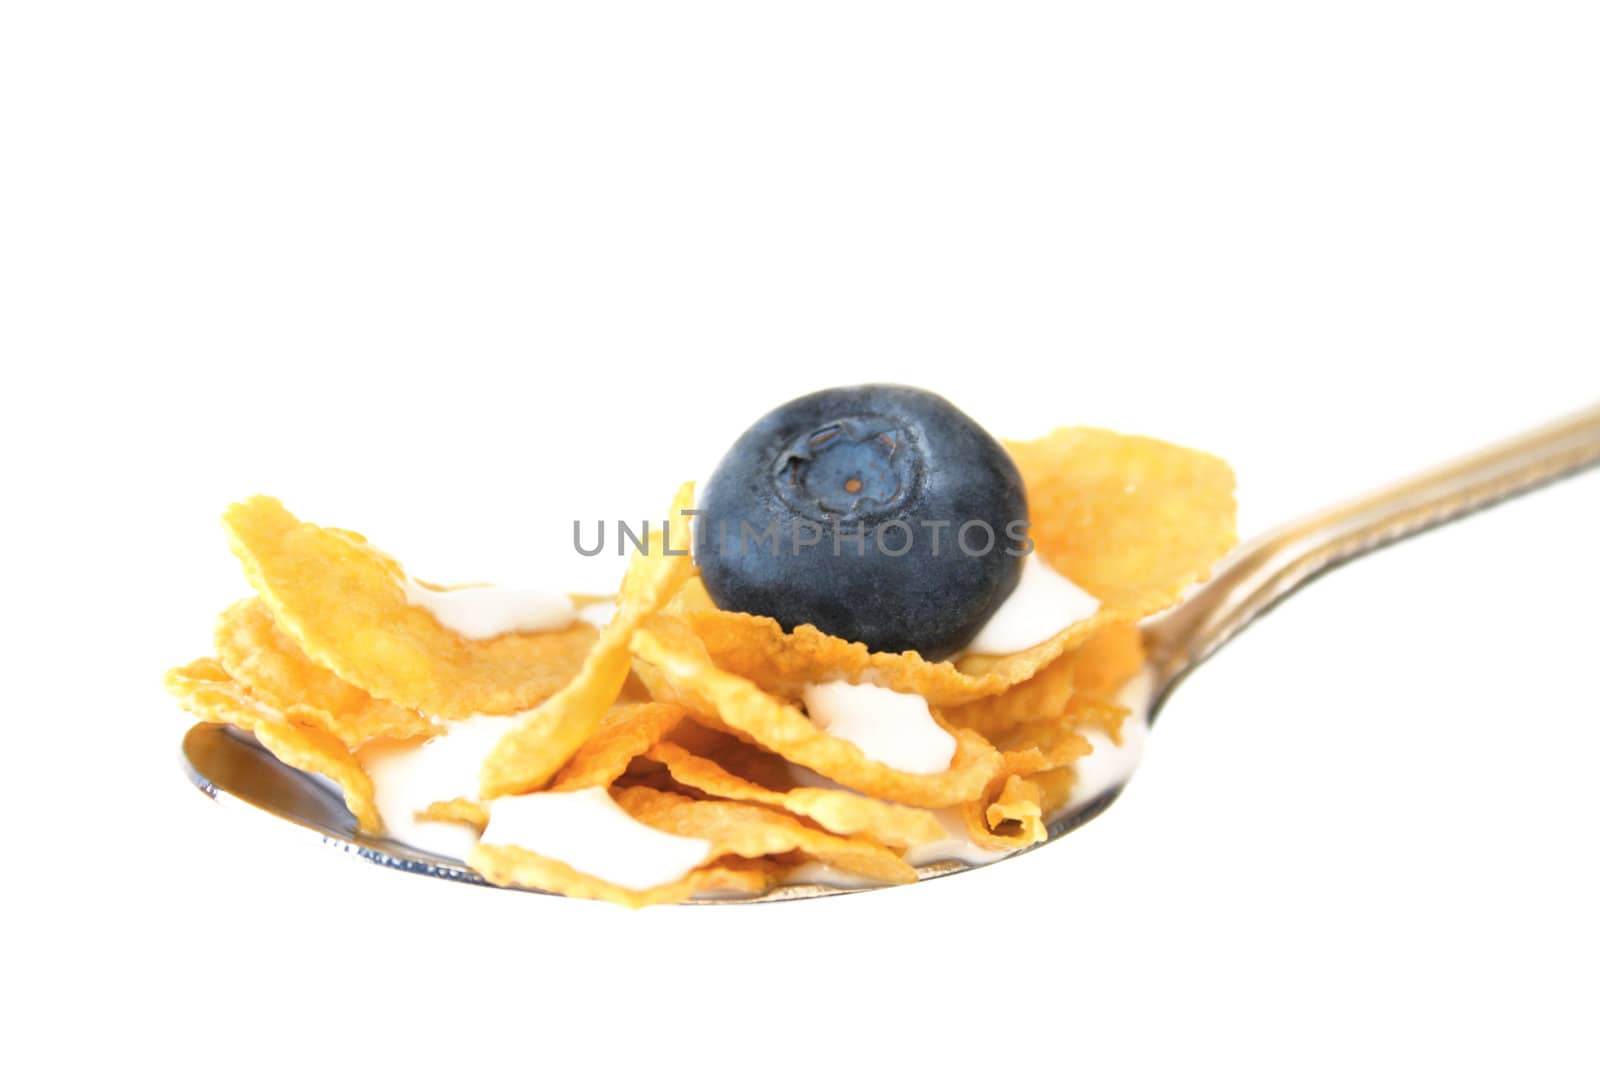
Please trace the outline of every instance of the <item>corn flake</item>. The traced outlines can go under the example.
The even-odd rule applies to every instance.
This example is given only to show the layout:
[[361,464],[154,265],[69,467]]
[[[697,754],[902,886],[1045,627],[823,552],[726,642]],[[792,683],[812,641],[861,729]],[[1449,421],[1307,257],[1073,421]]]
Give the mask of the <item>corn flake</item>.
[[733,855],[693,871],[678,881],[640,891],[609,883],[550,858],[513,846],[479,844],[471,850],[467,863],[493,885],[541,890],[576,898],[605,901],[633,908],[686,901],[697,894],[715,892],[758,894],[778,883],[783,867],[768,859],[747,860]]
[[433,802],[423,809],[415,813],[415,818],[421,821],[460,823],[469,826],[481,834],[488,825],[489,815],[487,808],[475,801],[465,798],[458,798],[451,800]]
[[781,855],[796,851],[846,871],[887,882],[901,883],[916,881],[916,871],[890,849],[872,842],[838,836],[808,826],[789,815],[751,804],[722,800],[705,800],[639,787],[617,790],[615,796],[619,805],[637,820],[664,832],[713,841],[713,854],[731,854],[749,858]]
[[1110,608],[1130,612],[1135,619],[1172,606],[1191,585],[1208,577],[1214,563],[1236,543],[1233,473],[1225,462],[1208,454],[1153,439],[1090,428],[1063,428],[1035,441],[1005,443],[1024,479],[1030,507],[1030,536],[1051,566]]
[[973,841],[983,847],[998,850],[1016,849],[1043,841],[1048,835],[1044,819],[1043,790],[1039,783],[1021,775],[1012,774],[1006,777],[995,798],[987,804],[976,802],[962,807],[963,823]]
[[856,745],[821,731],[797,707],[766,692],[749,680],[717,667],[694,632],[677,619],[661,616],[634,635],[634,653],[657,670],[658,699],[684,703],[764,748],[853,789],[884,799],[925,807],[944,807],[977,797],[1001,764],[998,752],[975,731],[952,730],[958,744],[950,770],[934,774],[912,774],[866,758]]
[[257,741],[285,765],[329,778],[341,788],[345,804],[365,831],[376,834],[383,827],[375,803],[372,782],[344,744],[335,736],[315,726],[293,721],[283,712],[251,696],[216,660],[202,659],[167,672],[165,685],[185,709],[203,721],[231,726],[252,733]]
[[453,720],[479,713],[502,714],[532,707],[563,687],[577,674],[596,635],[593,628],[580,622],[559,631],[507,634],[483,641],[466,639],[440,624],[425,608],[407,603],[402,567],[359,535],[300,522],[275,499],[259,495],[229,508],[223,522],[248,578],[284,632],[311,659],[351,685],[376,697],[430,715]]
[[[997,733],[1028,721],[1057,718],[1070,713],[1088,717],[1079,725],[1098,726],[1104,719],[1114,736],[1120,736],[1120,715],[1109,716],[1089,702],[1092,697],[1104,702],[1133,677],[1143,663],[1143,639],[1137,627],[1131,624],[1114,624],[1101,629],[1080,648],[1059,658],[1033,677],[997,695],[942,711],[952,723],[974,729],[993,740]],[[1084,698],[1074,707],[1074,696]]]
[[[618,698],[628,680],[631,666],[630,641],[640,625],[660,610],[695,569],[689,554],[666,554],[664,538],[652,537],[647,550],[634,554],[620,590],[616,615],[606,624],[572,681],[539,707],[525,715],[500,740],[486,760],[481,775],[481,795],[486,798],[542,788],[583,743]],[[693,506],[693,484],[686,482],[675,497],[670,515],[677,517]]]
[[676,704],[649,703],[617,705],[607,712],[596,731],[585,740],[553,782],[552,790],[576,790],[611,784],[625,772],[633,759],[646,754],[668,733],[678,726],[686,711]]
[[307,658],[276,624],[269,610],[258,598],[240,601],[221,614],[215,637],[217,658],[228,673],[264,703],[284,709],[289,716],[327,730],[352,749],[377,738],[400,740],[433,735],[442,728],[417,711],[374,698]]
[[673,742],[661,742],[651,747],[647,757],[665,765],[675,782],[712,796],[780,808],[809,819],[825,830],[844,836],[860,836],[892,848],[905,848],[945,836],[938,818],[926,810],[898,805],[845,790],[805,787],[777,790],[769,789],[731,773],[714,760],[695,755]]

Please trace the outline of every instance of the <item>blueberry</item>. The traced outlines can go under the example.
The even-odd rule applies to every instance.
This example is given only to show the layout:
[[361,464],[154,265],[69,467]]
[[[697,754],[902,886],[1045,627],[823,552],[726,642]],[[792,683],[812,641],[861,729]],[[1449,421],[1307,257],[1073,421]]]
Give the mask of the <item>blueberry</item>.
[[879,651],[915,651],[939,659],[964,647],[1017,584],[1026,540],[1027,506],[1020,474],[1002,446],[970,418],[934,392],[903,386],[867,385],[831,389],[800,397],[766,414],[736,441],[702,489],[695,553],[708,592],[720,608],[773,617],[787,630],[804,623]]

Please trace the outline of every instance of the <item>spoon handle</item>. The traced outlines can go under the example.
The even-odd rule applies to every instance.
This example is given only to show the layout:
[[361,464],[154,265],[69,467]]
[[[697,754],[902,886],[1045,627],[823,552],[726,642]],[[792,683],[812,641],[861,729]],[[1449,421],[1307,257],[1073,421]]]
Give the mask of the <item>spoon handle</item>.
[[1581,471],[1600,462],[1600,404],[1281,528],[1243,545],[1192,599],[1146,629],[1147,649],[1155,674],[1152,715],[1175,684],[1255,620],[1313,579],[1350,560]]

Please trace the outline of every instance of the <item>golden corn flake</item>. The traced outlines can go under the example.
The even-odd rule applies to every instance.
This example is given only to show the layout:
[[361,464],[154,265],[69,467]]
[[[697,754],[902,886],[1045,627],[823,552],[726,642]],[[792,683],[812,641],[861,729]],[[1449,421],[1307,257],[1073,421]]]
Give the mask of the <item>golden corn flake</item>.
[[[961,817],[974,841],[984,847],[999,849],[1018,848],[1044,838],[1044,818],[1055,809],[1043,805],[1043,789],[1027,780],[1030,776],[1064,768],[1094,751],[1090,741],[1079,732],[1086,717],[1098,726],[1107,721],[1100,703],[1073,696],[1063,714],[1051,719],[1028,719],[991,732],[987,736],[1002,752],[1002,765],[980,795],[962,806]],[[1120,729],[1120,717],[1115,725]]]
[[840,837],[808,826],[787,815],[754,806],[726,801],[707,801],[641,787],[616,790],[616,802],[637,821],[664,832],[711,842],[706,865],[673,882],[641,891],[615,885],[556,860],[516,846],[477,844],[469,853],[468,864],[494,884],[535,888],[577,897],[604,900],[633,907],[682,901],[698,893],[715,891],[758,893],[776,883],[784,868],[772,858],[800,854],[870,878],[895,882],[914,881],[916,872],[891,850],[872,842]]
[[1050,720],[1030,720],[996,732],[992,741],[1004,754],[1003,774],[1026,774],[1065,765],[1092,752],[1092,745],[1079,731],[1078,722],[1074,716],[1067,715]]
[[1002,693],[1027,680],[1062,655],[1086,643],[1098,630],[1136,618],[1129,610],[1102,608],[1095,616],[1075,623],[1032,648],[1008,655],[967,655],[954,662],[925,660],[918,652],[870,652],[866,645],[827,634],[806,623],[786,633],[773,618],[714,610],[688,611],[685,616],[719,667],[750,679],[766,690],[791,696],[811,682],[844,681],[854,684],[869,683],[925,697],[935,707],[954,707]]
[[651,746],[647,757],[665,765],[674,780],[683,785],[715,797],[777,807],[809,819],[827,831],[846,836],[860,836],[887,846],[901,849],[942,838],[945,834],[938,818],[928,811],[894,804],[844,790],[808,787],[772,790],[734,775],[712,759],[698,756],[669,741]]
[[457,720],[477,713],[503,714],[535,706],[574,678],[596,636],[593,628],[580,622],[559,631],[508,634],[481,641],[464,638],[440,624],[427,609],[408,603],[401,566],[354,533],[301,523],[274,498],[258,496],[229,508],[223,520],[235,554],[278,625],[308,657],[353,686],[383,700],[433,716]]
[[954,707],[941,708],[942,712],[951,723],[977,731],[991,737],[994,731],[1035,719],[1058,717],[1065,710],[1075,690],[1074,653],[1069,653],[1046,666],[1031,678],[1000,693]]
[[1016,835],[1021,843],[1035,843],[1046,838],[1042,805],[1042,790],[1038,783],[1016,775],[1009,777],[1000,793],[987,809],[988,825],[997,832],[1008,823],[1017,823],[1020,829]]
[[841,837],[808,826],[787,814],[740,802],[700,799],[638,787],[616,790],[617,803],[637,820],[664,832],[712,841],[714,854],[731,854],[749,858],[784,855],[795,850],[845,871],[886,882],[902,883],[916,881],[916,871],[892,850],[865,840]]
[[788,868],[782,861],[771,857],[746,858],[729,854],[714,863],[695,872],[697,876],[694,892],[698,895],[757,895],[779,884]]
[[[538,708],[522,717],[499,741],[483,765],[480,784],[483,798],[535,790],[547,783],[595,729],[617,699],[629,678],[632,656],[629,643],[640,625],[659,611],[695,570],[689,554],[667,554],[664,538],[651,537],[647,550],[634,555],[623,581],[616,613],[604,628],[572,681]],[[693,483],[686,483],[675,496],[670,514],[673,519],[687,522],[683,512],[693,507]]]
[[419,821],[445,822],[463,824],[469,826],[481,834],[488,824],[489,818],[488,809],[478,802],[465,798],[457,798],[452,800],[434,802],[414,814]]
[[269,610],[257,597],[238,602],[221,615],[215,637],[217,657],[226,671],[258,698],[296,718],[327,730],[352,749],[377,738],[401,740],[432,735],[443,729],[418,711],[374,698],[308,659],[277,626]]
[[1122,743],[1122,727],[1130,711],[1112,701],[1082,693],[1075,693],[1062,713],[1053,719],[1029,719],[987,732],[987,736],[1003,753],[1002,768],[980,798],[962,806],[962,819],[974,841],[987,848],[1005,849],[1021,847],[1046,837],[1046,818],[1067,804],[1076,776],[1073,763],[1091,753],[1093,746],[1082,732],[1094,728],[1110,738],[1093,744]]
[[1123,724],[1129,714],[1128,709],[1112,700],[1082,692],[1075,692],[1060,713],[1048,719],[1030,719],[997,727],[986,727],[980,731],[1003,751],[1034,747],[1050,750],[1062,744],[1075,749],[1081,740],[1070,740],[1086,730],[1097,730],[1107,734],[1120,744]]
[[613,783],[613,788],[620,789],[641,786],[662,791],[682,791],[664,766],[651,760],[639,760],[630,765],[627,771]]
[[1074,695],[1062,720],[1076,731],[1095,729],[1107,734],[1115,744],[1121,745],[1123,739],[1122,728],[1130,712],[1128,708],[1113,701],[1083,693]]
[[786,634],[776,620],[768,617],[712,609],[686,612],[685,616],[718,667],[747,678],[768,691],[793,697],[806,683],[841,680],[855,684],[869,682],[902,692],[917,693],[937,706],[951,706],[1004,690],[1010,683],[1002,676],[981,677],[962,673],[953,663],[927,660],[914,651],[902,653],[870,652],[866,645],[829,635],[806,623]]
[[701,611],[716,611],[716,606],[705,587],[702,579],[695,577],[685,582],[663,610],[670,614],[688,615]]
[[555,790],[576,790],[611,784],[624,773],[635,758],[644,755],[681,722],[686,710],[674,703],[619,704],[607,712],[595,733],[586,739],[557,776],[551,788]]
[[1038,783],[1022,776],[1014,774],[1006,777],[994,800],[986,804],[980,800],[962,807],[963,823],[973,841],[983,847],[998,850],[1016,849],[1045,840],[1048,835],[1044,819],[1043,790]]
[[1137,626],[1130,624],[1107,626],[1099,631],[1072,655],[1074,687],[1077,691],[1096,696],[1112,697],[1139,672],[1145,660],[1143,635]]
[[718,892],[758,894],[778,883],[783,869],[780,865],[768,860],[748,860],[731,856],[695,870],[679,880],[642,891],[611,884],[558,861],[515,846],[478,844],[471,850],[467,863],[488,881],[499,886],[536,889],[576,898],[599,900],[634,908],[685,901],[699,893]]
[[[678,725],[684,714],[684,709],[675,705],[651,703],[639,705],[618,705],[608,712],[596,732],[582,744],[551,787],[557,790],[575,790],[611,784],[626,771],[630,763]],[[435,802],[415,814],[419,820],[464,823],[482,834],[489,821],[489,810],[483,803],[463,798]]]
[[[1028,776],[1069,767],[1072,761],[1090,750],[1089,744],[1080,737],[1081,747],[1058,747],[1048,752],[1036,747],[1006,753],[1003,767],[981,796],[961,806],[961,817],[973,841],[983,847],[993,849],[1013,849],[1043,839],[1043,817],[1051,810],[1042,806],[1042,791],[1038,785],[1026,781]],[[1028,811],[1027,803],[1036,804],[1036,810]]]
[[1233,471],[1215,456],[1149,438],[1087,428],[1063,428],[1035,441],[1005,443],[1024,480],[1029,503],[1031,538],[1049,564],[1111,609],[1127,610],[1139,618],[1173,605],[1192,584],[1207,578],[1214,563],[1236,543]]
[[[1138,671],[1144,660],[1142,635],[1135,624],[1118,623],[1099,630],[1082,647],[1057,659],[1030,679],[999,694],[942,711],[952,723],[976,730],[993,740],[997,732],[1027,721],[1058,718],[1068,713],[1075,696],[1105,699],[1114,694]],[[1083,725],[1100,725],[1099,719],[1106,719],[1114,736],[1120,736],[1120,716],[1109,716],[1082,700],[1076,712],[1090,715]]]
[[338,738],[317,727],[291,721],[283,712],[254,698],[213,659],[202,659],[168,672],[164,683],[182,707],[203,721],[227,725],[252,733],[257,741],[285,765],[329,778],[341,788],[345,804],[364,831],[376,834],[383,827],[374,802],[373,784],[352,754]]
[[715,666],[700,639],[679,620],[661,616],[634,635],[634,654],[661,672],[658,684],[668,687],[657,699],[679,702],[715,719],[762,747],[855,790],[884,799],[925,807],[944,807],[975,798],[1000,767],[1000,755],[981,736],[969,730],[952,730],[958,746],[950,769],[936,774],[911,774],[868,759],[856,745],[819,730],[799,708],[768,693],[749,680]]
[[1077,776],[1073,767],[1069,765],[1027,775],[1026,780],[1039,787],[1040,793],[1039,805],[1045,813],[1055,813],[1064,808],[1069,801]]
[[734,735],[712,716],[709,725],[689,716],[665,738],[693,755],[712,760],[729,772],[748,781],[773,791],[785,791],[793,786],[792,766],[782,757]]

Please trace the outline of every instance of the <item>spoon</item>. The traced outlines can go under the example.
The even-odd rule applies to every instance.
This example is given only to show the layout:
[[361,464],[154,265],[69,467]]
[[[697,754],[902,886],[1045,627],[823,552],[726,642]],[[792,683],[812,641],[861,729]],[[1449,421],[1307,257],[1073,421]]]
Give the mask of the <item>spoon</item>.
[[[1600,464],[1600,405],[1286,526],[1241,546],[1188,602],[1143,626],[1148,661],[1122,695],[1139,732],[1154,721],[1179,683],[1251,623],[1311,581],[1342,564],[1396,542]],[[194,785],[221,803],[270,815],[285,824],[318,834],[324,843],[384,867],[479,885],[490,885],[462,862],[361,833],[337,794],[319,780],[283,765],[248,737],[211,723],[190,728],[181,746],[184,768]],[[1115,801],[1126,781],[1125,775],[1052,816],[1045,841],[1001,857],[1009,859],[1060,839],[1102,813]],[[828,896],[881,887],[783,884],[760,896],[695,900],[688,903],[746,903]],[[946,858],[917,867],[922,880],[962,872],[984,865]]]

